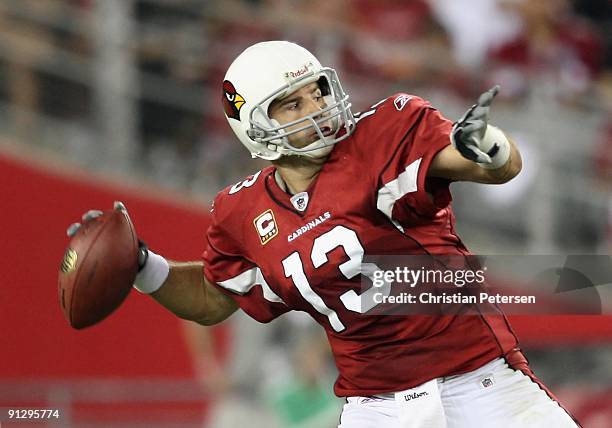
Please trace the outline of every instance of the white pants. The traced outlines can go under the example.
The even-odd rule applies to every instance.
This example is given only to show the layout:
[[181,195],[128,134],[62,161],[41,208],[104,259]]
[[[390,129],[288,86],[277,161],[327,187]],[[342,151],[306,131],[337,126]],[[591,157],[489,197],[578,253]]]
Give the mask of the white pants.
[[[474,371],[460,375],[436,379],[433,383],[433,387],[436,391],[436,400],[440,418],[425,423],[410,421],[410,412],[418,413],[428,404],[423,400],[407,413],[401,409],[409,401],[422,400],[417,388],[399,393],[368,397],[348,397],[341,415],[339,428],[482,428],[486,427],[501,428],[561,428],[578,426],[565,410],[555,401],[528,376],[520,371],[510,368],[504,359],[499,358]],[[411,394],[418,400],[405,400],[406,393]]]

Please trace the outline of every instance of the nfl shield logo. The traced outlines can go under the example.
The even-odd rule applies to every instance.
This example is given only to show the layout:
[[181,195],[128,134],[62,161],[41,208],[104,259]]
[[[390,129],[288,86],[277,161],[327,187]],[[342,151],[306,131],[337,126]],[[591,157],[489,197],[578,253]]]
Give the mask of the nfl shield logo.
[[481,388],[485,389],[490,387],[494,385],[494,382],[492,374],[481,379],[480,382]]
[[290,200],[295,209],[296,209],[301,212],[303,212],[307,207],[309,199],[309,196],[307,192],[301,192],[292,196]]

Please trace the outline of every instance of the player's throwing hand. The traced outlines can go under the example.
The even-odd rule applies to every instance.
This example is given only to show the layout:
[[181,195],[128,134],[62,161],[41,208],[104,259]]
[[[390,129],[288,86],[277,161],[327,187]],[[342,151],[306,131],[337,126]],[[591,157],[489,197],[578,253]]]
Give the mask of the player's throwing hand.
[[[144,267],[148,258],[148,248],[145,242],[140,239],[138,241],[139,245],[138,260],[138,271],[140,272]],[[100,216],[104,213],[99,210],[92,209],[83,214],[82,219],[83,222],[87,222]],[[76,235],[76,234],[83,224],[76,222],[78,223],[72,223],[68,228],[66,232],[67,236],[71,238]],[[115,201],[114,204],[113,209],[124,212],[129,215],[126,206],[120,201]]]
[[465,158],[475,162],[488,169],[496,169],[505,164],[509,157],[510,149],[507,139],[501,130],[488,124],[489,120],[490,107],[494,98],[498,93],[501,86],[497,85],[480,95],[477,104],[473,105],[453,126],[451,134],[451,140],[453,145]]

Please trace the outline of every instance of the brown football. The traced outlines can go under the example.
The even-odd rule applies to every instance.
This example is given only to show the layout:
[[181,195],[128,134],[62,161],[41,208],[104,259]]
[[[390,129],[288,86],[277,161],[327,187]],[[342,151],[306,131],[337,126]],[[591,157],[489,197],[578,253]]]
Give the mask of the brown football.
[[96,324],[105,318],[121,305],[130,291],[137,273],[138,241],[134,228],[127,213],[116,209],[104,213],[98,217],[85,222],[71,239],[64,255],[59,271],[58,289],[60,305],[69,324],[77,330]]

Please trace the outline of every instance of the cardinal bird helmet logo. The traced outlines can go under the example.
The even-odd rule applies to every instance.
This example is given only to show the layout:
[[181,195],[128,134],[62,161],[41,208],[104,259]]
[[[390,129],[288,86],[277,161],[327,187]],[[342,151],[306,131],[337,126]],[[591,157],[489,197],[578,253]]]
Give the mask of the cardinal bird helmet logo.
[[240,120],[240,110],[245,103],[244,99],[241,95],[237,93],[235,87],[228,79],[223,82],[223,104],[225,113],[228,117],[233,119]]

